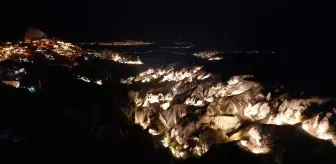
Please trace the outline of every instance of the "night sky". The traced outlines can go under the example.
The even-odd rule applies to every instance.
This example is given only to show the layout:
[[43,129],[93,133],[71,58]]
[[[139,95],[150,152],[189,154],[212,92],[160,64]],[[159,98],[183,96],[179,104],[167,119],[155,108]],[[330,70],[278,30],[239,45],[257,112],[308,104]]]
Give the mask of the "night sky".
[[21,39],[28,27],[36,27],[42,30],[49,36],[71,41],[117,40],[130,39],[137,39],[163,41],[179,39],[197,42],[207,42],[212,36],[212,41],[230,49],[249,48],[272,49],[310,48],[315,47],[323,49],[325,45],[329,46],[335,43],[335,33],[329,33],[335,29],[330,20],[335,20],[331,8],[325,8],[321,5],[308,1],[272,0],[253,0],[189,1],[167,1],[117,0],[59,0],[55,1],[49,0],[11,0],[2,4],[1,16],[2,22],[7,22],[0,25],[3,30],[0,32],[1,40]]

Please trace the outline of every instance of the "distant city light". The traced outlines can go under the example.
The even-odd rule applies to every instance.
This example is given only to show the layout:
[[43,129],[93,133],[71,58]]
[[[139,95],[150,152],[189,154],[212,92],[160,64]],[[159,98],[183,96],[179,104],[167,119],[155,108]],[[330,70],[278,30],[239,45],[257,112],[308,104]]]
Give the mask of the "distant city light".
[[199,52],[192,54],[195,56],[200,58],[210,60],[208,61],[217,60],[221,60],[224,58],[220,56],[218,56],[219,52],[213,51],[205,51],[203,52]]
[[142,46],[151,45],[155,43],[149,42],[140,41],[130,40],[125,40],[127,41],[113,42],[100,42],[84,43],[81,44],[85,44],[92,45],[109,46]]

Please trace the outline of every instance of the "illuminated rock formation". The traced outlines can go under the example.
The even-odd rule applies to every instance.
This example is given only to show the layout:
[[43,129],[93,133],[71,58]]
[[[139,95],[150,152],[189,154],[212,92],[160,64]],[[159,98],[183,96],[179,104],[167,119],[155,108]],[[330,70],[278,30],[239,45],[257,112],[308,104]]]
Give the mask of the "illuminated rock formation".
[[[260,83],[254,82],[247,79],[251,77],[250,75],[236,76],[231,77],[227,82],[216,79],[202,70],[202,67],[186,68],[163,67],[161,68],[151,68],[134,77],[130,77],[121,81],[121,83],[131,85],[135,83],[139,84],[143,83],[152,84],[153,88],[144,88],[139,92],[132,92],[130,97],[135,107],[128,112],[134,113],[135,123],[139,124],[153,135],[160,135],[163,137],[162,141],[163,146],[168,147],[176,158],[185,158],[189,156],[200,156],[207,152],[212,145],[218,142],[227,142],[238,140],[239,147],[256,154],[264,154],[273,153],[275,149],[273,145],[277,143],[279,137],[290,134],[287,127],[292,127],[308,133],[313,137],[329,141],[334,144],[336,140],[335,127],[330,120],[336,115],[330,112],[323,115],[320,114],[312,118],[304,119],[304,112],[310,108],[313,104],[323,104],[326,100],[318,98],[300,99],[291,99],[281,95],[276,95],[272,98],[272,93],[266,92]],[[302,123],[302,126],[297,124]]]
[[25,42],[29,42],[31,41],[43,39],[47,38],[47,36],[41,31],[35,28],[32,28],[28,29],[25,35],[24,40]]

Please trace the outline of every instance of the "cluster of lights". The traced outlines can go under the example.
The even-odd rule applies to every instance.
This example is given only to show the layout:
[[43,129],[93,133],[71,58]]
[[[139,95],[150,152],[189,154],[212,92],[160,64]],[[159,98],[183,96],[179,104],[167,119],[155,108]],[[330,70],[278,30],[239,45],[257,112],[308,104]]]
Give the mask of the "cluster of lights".
[[[180,55],[184,55],[187,54],[187,53],[175,51],[171,51],[163,49],[156,49],[158,50],[153,49],[151,50],[141,51],[137,51],[127,52],[125,51],[120,53],[125,54],[144,54],[156,52],[164,52],[176,54]],[[116,53],[118,52],[113,52]],[[99,55],[94,55],[97,56]]]
[[[320,139],[329,140],[336,144],[336,138],[335,127],[330,124],[331,119],[335,117],[336,111],[327,113],[324,115],[320,114],[310,119],[303,120],[303,113],[313,104],[319,104],[324,103],[323,99],[316,98],[306,99],[280,99],[277,97],[272,98],[270,93],[264,95],[263,87],[258,83],[246,79],[253,76],[248,75],[240,76],[234,76],[226,82],[215,82],[211,76],[201,71],[201,67],[197,67],[193,69],[187,69],[182,73],[173,68],[165,69],[155,69],[151,68],[135,77],[131,77],[120,82],[127,84],[131,84],[135,82],[148,83],[160,83],[154,85],[161,89],[150,88],[142,96],[139,92],[132,94],[131,99],[136,106],[134,110],[135,123],[139,124],[152,135],[161,135],[163,138],[161,142],[164,147],[169,147],[173,155],[178,158],[185,158],[191,155],[200,156],[209,150],[210,146],[216,143],[213,140],[226,142],[234,140],[239,140],[238,145],[242,148],[256,154],[266,154],[273,151],[274,139],[274,133],[264,130],[280,127],[283,125],[290,125],[305,130],[315,137]],[[242,126],[247,120],[255,123],[237,132],[238,128]],[[205,128],[209,130],[204,131],[197,137],[192,135],[200,129]],[[156,119],[152,119],[151,114],[157,114],[160,116]],[[302,127],[295,125],[302,122]],[[230,133],[234,133],[229,137]]]
[[129,54],[144,54],[156,52],[164,52],[176,54],[180,55],[184,55],[188,53],[186,53],[175,51],[171,51],[163,49],[158,49],[156,50],[148,50],[141,52],[124,52],[122,53]]
[[[25,43],[16,44],[8,43],[1,47],[0,46],[0,50],[1,60],[5,60],[14,57],[18,56],[18,60],[21,61],[29,62],[28,57],[34,52],[38,52],[43,54],[49,60],[55,60],[54,54],[48,52],[56,52],[54,53],[61,56],[65,56],[70,58],[77,57],[82,55],[82,50],[78,47],[72,44],[57,40],[53,39],[38,39],[40,40],[35,40],[31,41],[27,39]],[[111,60],[121,63],[128,64],[143,64],[141,60],[140,60],[138,56],[135,60],[130,57],[127,57],[120,53],[109,51],[104,51],[100,53],[96,52],[91,54],[96,57],[104,59]],[[127,41],[124,45],[140,45],[149,44],[149,43],[138,41]],[[122,45],[118,42],[113,42],[117,45]]]
[[149,42],[140,41],[130,40],[125,40],[127,41],[115,42],[102,42],[86,43],[81,43],[84,44],[94,45],[107,46],[142,46],[151,45],[155,43]]
[[10,86],[17,88],[21,87],[20,86],[20,81],[15,80],[11,81],[7,80],[3,80],[2,83],[3,83]]
[[131,84],[136,82],[147,83],[145,82],[150,82],[155,80],[159,80],[159,82],[168,82],[175,81],[173,82],[189,81],[189,82],[194,80],[195,79],[201,79],[203,80],[211,76],[211,74],[207,74],[200,69],[203,68],[199,66],[188,69],[185,68],[178,70],[174,68],[150,68],[147,70],[134,77],[132,76],[126,79],[121,79],[121,83],[127,84]]
[[[230,53],[243,54],[258,54],[261,52],[257,50],[254,51],[238,51],[232,52]],[[274,54],[276,53],[273,51],[269,51],[265,53]]]
[[136,51],[128,52],[124,51],[121,53],[126,54],[140,54],[145,53],[154,52],[149,50],[147,51],[142,51],[144,52]]
[[[62,41],[58,41],[58,40],[53,42],[52,41],[50,46],[53,46],[50,49],[55,52],[62,56],[73,57],[79,56],[82,55],[81,50],[80,48],[76,46],[71,43],[67,43]],[[46,43],[50,43],[50,41],[46,41]],[[39,40],[42,41],[44,40]],[[40,47],[42,46],[37,46]]]
[[99,52],[92,53],[93,56],[99,58],[107,60],[111,60],[116,62],[126,64],[139,65],[143,64],[143,63],[137,55],[135,59],[130,56],[125,56],[125,55],[121,53],[115,52],[109,50],[105,50],[99,53]]
[[2,46],[0,46],[0,53],[1,61],[3,61],[11,57],[16,54],[17,55],[24,56],[28,56],[29,54],[28,47],[26,46],[21,46],[20,44],[16,44],[8,43],[6,45]]
[[181,45],[192,45],[192,42],[175,42],[172,44]]
[[41,40],[27,41],[24,43],[18,43],[16,44],[8,43],[3,46],[0,46],[0,53],[1,59],[2,61],[8,59],[13,58],[19,56],[18,60],[23,61],[29,61],[27,57],[31,56],[34,52],[38,52],[43,54],[45,55],[47,59],[54,60],[54,59],[53,55],[46,51],[49,51],[54,52],[58,55],[65,56],[70,58],[74,57],[79,56],[82,54],[80,48],[70,43],[68,43],[61,41],[53,39],[39,39]]
[[[29,41],[25,44],[30,44],[34,47],[38,49],[35,50],[42,53],[46,51],[45,50],[51,51],[57,53],[58,55],[65,56],[70,58],[82,55],[82,50],[78,47],[70,43],[65,42],[53,39],[41,39],[39,40]],[[51,55],[49,54],[48,54],[49,56]]]
[[186,45],[182,46],[167,46],[161,47],[159,48],[166,49],[188,49],[194,46],[195,45]]
[[76,75],[77,79],[88,83],[92,83],[90,82],[97,84],[98,85],[102,85],[103,84],[102,80],[97,80],[93,81],[88,78],[88,77],[77,75],[77,77]]
[[161,47],[159,48],[170,49],[188,49],[192,47],[193,47],[195,46],[191,43],[193,42],[174,42],[172,43],[176,46],[169,46]]
[[210,60],[210,61],[215,60],[220,60],[224,58],[219,56],[218,57],[219,52],[213,51],[206,51],[202,52],[194,53],[193,55],[200,58]]

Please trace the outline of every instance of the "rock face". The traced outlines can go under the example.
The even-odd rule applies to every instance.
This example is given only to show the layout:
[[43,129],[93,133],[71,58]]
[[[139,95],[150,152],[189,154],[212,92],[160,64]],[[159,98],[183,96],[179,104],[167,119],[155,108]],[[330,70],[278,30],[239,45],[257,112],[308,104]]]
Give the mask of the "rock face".
[[25,42],[29,42],[31,41],[43,39],[47,38],[47,36],[41,31],[35,28],[29,28],[26,33],[24,39]]
[[[139,124],[153,135],[161,135],[165,138],[161,141],[165,147],[169,147],[173,155],[179,158],[184,158],[190,156],[200,156],[207,152],[212,145],[218,142],[224,142],[238,140],[240,147],[255,154],[264,154],[275,153],[281,161],[281,151],[273,151],[278,148],[273,147],[280,141],[286,142],[284,134],[294,134],[286,131],[287,127],[300,129],[309,133],[316,138],[336,142],[335,128],[330,123],[335,114],[328,112],[326,116],[322,115],[314,119],[304,120],[304,113],[314,104],[320,104],[325,101],[319,98],[297,99],[293,99],[273,93],[267,92],[261,83],[248,80],[249,76],[233,76],[226,82],[214,78],[210,75],[203,78],[207,73],[202,71],[201,67],[188,69],[160,68],[158,69],[152,68],[140,74],[134,78],[128,78],[127,82],[121,81],[121,83],[131,85],[135,83],[142,83],[153,84],[151,89],[142,88],[141,92],[137,92],[131,99],[136,104],[134,109],[135,117],[135,123]],[[303,127],[297,126],[298,123],[303,123]],[[286,145],[284,142],[279,145]]]

